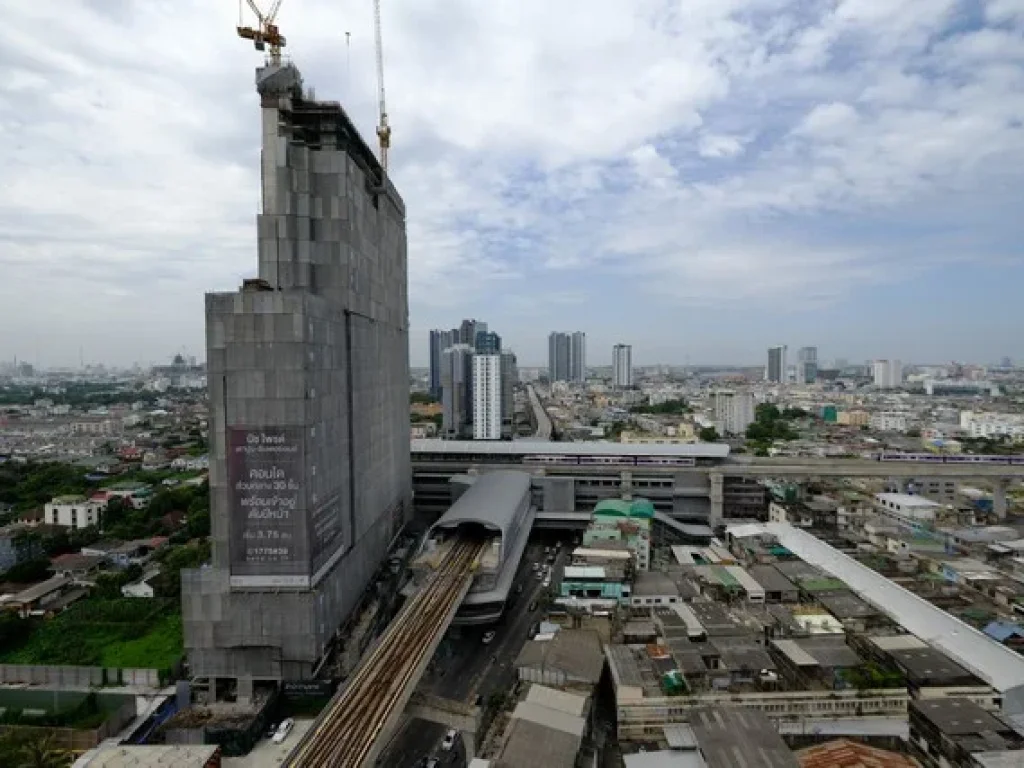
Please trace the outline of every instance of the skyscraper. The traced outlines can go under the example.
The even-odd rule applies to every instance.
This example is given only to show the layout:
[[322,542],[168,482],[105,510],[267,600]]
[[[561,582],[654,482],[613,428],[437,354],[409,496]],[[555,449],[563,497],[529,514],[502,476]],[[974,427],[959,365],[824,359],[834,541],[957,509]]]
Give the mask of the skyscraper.
[[459,341],[459,330],[448,330],[436,329],[430,331],[429,342],[429,385],[431,395],[437,400],[441,400],[441,356],[444,350]]
[[755,407],[753,395],[745,392],[721,391],[715,393],[715,418],[722,426],[724,433],[729,434],[743,434],[755,418]]
[[570,343],[569,368],[569,379],[574,382],[581,383],[585,382],[586,378],[586,333],[577,331],[572,333]]
[[798,356],[797,379],[798,383],[808,384],[816,382],[817,377],[818,364],[817,361],[817,347],[801,347],[798,352]]
[[787,347],[784,345],[770,348],[768,349],[768,364],[766,374],[766,380],[770,382],[783,383],[786,381],[787,371],[787,363],[786,359]]
[[502,397],[501,354],[475,354],[472,359],[473,372],[472,381],[473,407],[473,440],[500,440],[502,435]]
[[487,323],[483,321],[478,321],[474,319],[464,319],[460,325],[458,342],[464,344],[474,346],[476,342],[477,333],[486,333],[488,329]]
[[510,350],[503,350],[500,355],[501,361],[501,433],[503,439],[512,439],[514,435],[514,388],[518,379],[517,362],[516,355]]
[[213,691],[232,689],[240,701],[252,701],[254,681],[310,678],[339,628],[360,600],[390,543],[411,512],[408,400],[409,395],[406,231],[404,203],[338,102],[317,102],[305,91],[296,67],[272,64],[256,70],[262,117],[262,210],[257,217],[258,279],[246,280],[239,292],[206,295],[212,561],[209,567],[181,572],[185,646],[193,679]]
[[629,387],[633,385],[633,379],[631,355],[631,345],[617,344],[613,348],[612,367],[613,381],[613,385],[617,387]]
[[443,437],[450,439],[459,439],[469,437],[469,427],[473,419],[472,385],[473,381],[473,348],[467,344],[460,343],[447,348],[442,354],[442,362],[441,366],[443,415],[442,428]]
[[902,385],[903,378],[902,371],[902,363],[898,360],[883,360],[873,360],[873,372],[874,386],[882,388],[896,388]]
[[550,382],[561,381],[568,381],[570,376],[570,338],[568,334],[559,332],[551,332],[549,336],[549,378]]
[[477,331],[475,338],[474,347],[477,354],[490,355],[496,355],[501,353],[501,338],[497,333],[486,331]]

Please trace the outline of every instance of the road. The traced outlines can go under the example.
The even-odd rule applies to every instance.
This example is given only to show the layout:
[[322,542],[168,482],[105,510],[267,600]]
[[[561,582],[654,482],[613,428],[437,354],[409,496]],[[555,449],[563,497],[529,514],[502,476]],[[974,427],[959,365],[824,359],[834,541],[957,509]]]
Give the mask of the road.
[[[542,618],[540,610],[528,611],[529,605],[538,599],[544,588],[532,569],[533,563],[544,558],[544,543],[529,543],[514,580],[509,604],[501,620],[493,626],[454,627],[443,641],[433,661],[434,670],[429,670],[418,688],[423,692],[463,702],[485,704],[492,693],[510,691],[515,679],[514,661],[528,637],[531,627]],[[415,768],[424,757],[435,756],[442,766],[459,766],[465,763],[461,750],[441,753],[439,746],[446,730],[444,726],[409,718],[379,760],[378,765],[397,768]],[[481,639],[487,630],[495,631],[495,639],[489,644],[484,644]],[[515,591],[520,585],[524,589],[520,595]]]

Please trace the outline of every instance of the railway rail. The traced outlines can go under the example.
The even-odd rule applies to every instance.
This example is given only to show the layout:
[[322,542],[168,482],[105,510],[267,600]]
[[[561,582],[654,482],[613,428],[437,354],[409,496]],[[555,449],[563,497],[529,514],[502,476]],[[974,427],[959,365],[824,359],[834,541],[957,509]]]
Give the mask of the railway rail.
[[455,543],[428,582],[407,604],[343,688],[337,693],[313,726],[284,763],[288,768],[362,768],[368,764],[375,742],[382,737],[387,723],[405,703],[418,670],[428,660],[424,657],[433,650],[437,638],[446,629],[447,621],[465,594],[486,542],[461,539]]

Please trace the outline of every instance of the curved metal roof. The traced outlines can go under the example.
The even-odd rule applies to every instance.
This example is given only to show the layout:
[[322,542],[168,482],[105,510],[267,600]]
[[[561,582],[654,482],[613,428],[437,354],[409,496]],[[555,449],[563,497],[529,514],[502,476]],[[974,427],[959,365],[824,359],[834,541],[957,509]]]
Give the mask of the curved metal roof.
[[431,528],[431,531],[440,528],[452,528],[461,524],[476,523],[500,533],[504,536],[513,520],[516,510],[524,495],[530,495],[531,475],[525,472],[509,470],[482,473],[474,483]]

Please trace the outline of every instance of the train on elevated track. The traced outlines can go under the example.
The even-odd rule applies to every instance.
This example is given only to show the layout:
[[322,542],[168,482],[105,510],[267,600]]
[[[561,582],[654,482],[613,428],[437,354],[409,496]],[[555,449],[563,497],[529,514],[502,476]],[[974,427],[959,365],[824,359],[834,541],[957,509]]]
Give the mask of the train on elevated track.
[[988,455],[954,454],[912,453],[888,453],[884,452],[876,455],[877,460],[884,462],[910,462],[956,464],[1014,465],[1024,465],[1024,455]]

